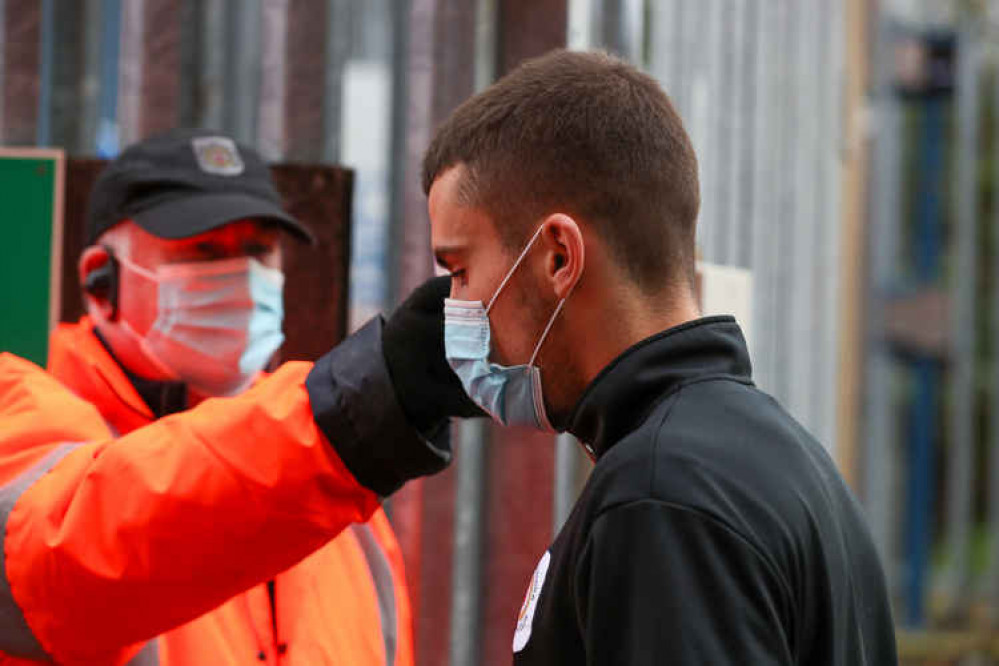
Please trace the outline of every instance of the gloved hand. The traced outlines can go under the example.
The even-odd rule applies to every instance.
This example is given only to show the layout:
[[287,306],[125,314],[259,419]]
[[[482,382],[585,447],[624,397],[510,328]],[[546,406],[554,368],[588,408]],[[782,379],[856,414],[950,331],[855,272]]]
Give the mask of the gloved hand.
[[445,358],[444,346],[443,304],[450,291],[450,277],[444,276],[428,280],[414,290],[404,302],[393,312],[384,325],[382,341],[383,354],[395,391],[396,397],[410,422],[419,432],[428,432],[448,417],[473,417],[486,415],[466,393]]

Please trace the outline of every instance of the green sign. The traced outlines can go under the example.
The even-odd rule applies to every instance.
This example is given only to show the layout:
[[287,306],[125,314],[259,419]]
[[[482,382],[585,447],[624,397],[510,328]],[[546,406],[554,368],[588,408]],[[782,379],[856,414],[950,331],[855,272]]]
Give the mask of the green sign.
[[0,247],[0,351],[9,351],[41,365],[46,363],[49,331],[56,324],[60,302],[62,230],[63,152],[58,150],[0,149],[0,231],[4,240]]

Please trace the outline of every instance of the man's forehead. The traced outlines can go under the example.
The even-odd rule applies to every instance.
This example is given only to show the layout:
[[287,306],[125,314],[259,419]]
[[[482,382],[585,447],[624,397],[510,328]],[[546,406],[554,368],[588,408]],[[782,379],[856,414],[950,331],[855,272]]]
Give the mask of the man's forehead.
[[435,180],[429,192],[428,205],[431,223],[432,241],[435,247],[446,245],[450,246],[456,244],[460,236],[467,235],[469,224],[468,217],[472,211],[461,201],[459,189],[462,176],[462,167],[453,167],[445,172]]
[[484,209],[469,202],[467,191],[467,171],[464,165],[460,164],[443,172],[432,184],[429,194],[428,205],[431,223],[431,240],[435,250],[439,247],[455,248],[488,241],[496,235],[494,225],[490,216]]

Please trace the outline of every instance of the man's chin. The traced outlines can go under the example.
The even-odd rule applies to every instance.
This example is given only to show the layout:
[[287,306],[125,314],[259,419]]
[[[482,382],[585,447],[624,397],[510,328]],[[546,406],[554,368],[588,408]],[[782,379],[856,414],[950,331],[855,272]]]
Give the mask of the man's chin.
[[570,408],[559,407],[548,404],[546,400],[546,412],[550,424],[557,432],[561,433],[566,431],[570,425],[570,420],[574,409]]

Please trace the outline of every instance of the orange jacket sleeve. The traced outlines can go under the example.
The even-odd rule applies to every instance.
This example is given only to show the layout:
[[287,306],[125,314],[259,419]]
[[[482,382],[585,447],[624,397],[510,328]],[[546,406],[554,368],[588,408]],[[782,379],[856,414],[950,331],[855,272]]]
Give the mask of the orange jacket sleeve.
[[[34,366],[6,354],[0,363],[0,468],[7,482],[6,532],[0,601],[0,614],[6,614],[4,590],[42,650],[63,663],[121,663],[123,649],[201,615],[237,593],[277,574],[326,542],[351,522],[366,520],[378,504],[378,496],[347,467],[352,462],[369,475],[384,467],[392,480],[414,476],[428,467],[426,456],[446,462],[440,448],[401,430],[400,410],[385,379],[372,376],[385,371],[379,355],[375,370],[364,370],[363,348],[379,340],[379,325],[320,361],[324,376],[309,380],[323,395],[311,400],[305,384],[312,364],[290,362],[240,397],[210,400],[189,411],[162,419],[118,439],[111,439],[95,410]],[[367,440],[348,442],[349,461],[333,443],[341,436]],[[390,456],[405,449],[406,443],[419,451],[396,463]],[[313,401],[325,402],[320,416]],[[323,381],[333,381],[333,389],[323,389]],[[357,420],[361,417],[376,419],[369,425]]]

